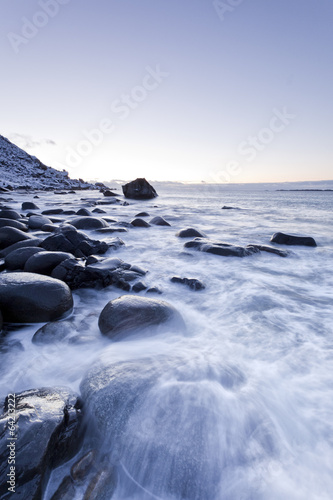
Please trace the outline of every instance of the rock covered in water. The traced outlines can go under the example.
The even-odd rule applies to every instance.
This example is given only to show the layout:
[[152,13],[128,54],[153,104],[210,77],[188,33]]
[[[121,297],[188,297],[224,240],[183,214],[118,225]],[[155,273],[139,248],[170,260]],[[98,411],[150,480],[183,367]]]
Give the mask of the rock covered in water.
[[197,291],[197,290],[201,290],[206,288],[203,282],[195,278],[183,278],[176,276],[175,276],[170,279],[170,281],[174,283],[178,283],[187,285],[190,289]]
[[271,253],[278,255],[282,257],[286,257],[291,254],[290,253],[289,251],[283,250],[267,245],[263,245],[251,244],[252,245],[247,245],[247,248],[251,248],[252,247],[259,250],[260,251]]
[[185,243],[185,248],[192,248],[200,251],[222,256],[230,256],[243,257],[251,255],[260,251],[252,246],[248,247],[244,247],[233,245],[227,243],[209,240],[204,238],[196,238],[193,240]]
[[192,237],[197,238],[195,237],[205,238],[205,234],[193,228],[186,228],[181,230],[176,233],[176,236],[182,238],[188,238]]
[[273,235],[270,241],[275,243],[289,245],[298,245],[315,247],[317,246],[316,242],[313,237],[299,236],[289,235],[279,232],[274,234]]
[[[15,470],[15,495],[25,500],[38,500],[43,497],[44,489],[51,471],[71,458],[77,453],[81,442],[81,404],[77,395],[64,388],[43,388],[24,391],[16,395],[14,404],[17,421],[16,429],[15,452],[16,457]],[[0,417],[0,496],[3,500],[12,498],[12,493],[8,491],[7,476],[8,472],[9,440],[8,441],[12,401],[8,396],[3,405],[3,411]]]
[[123,193],[126,198],[142,200],[152,199],[158,196],[155,190],[152,185],[150,185],[148,181],[144,178],[137,178],[137,179],[126,184],[122,186]]
[[101,333],[111,338],[129,334],[137,331],[166,324],[184,326],[183,319],[177,310],[170,304],[164,301],[139,296],[129,295],[124,295],[116,299],[109,301],[101,312],[98,323]]
[[15,323],[25,323],[46,322],[58,319],[71,312],[73,305],[73,300],[71,292],[68,286],[63,282],[59,280],[38,274],[21,272],[0,274],[0,308],[3,314],[4,321]]

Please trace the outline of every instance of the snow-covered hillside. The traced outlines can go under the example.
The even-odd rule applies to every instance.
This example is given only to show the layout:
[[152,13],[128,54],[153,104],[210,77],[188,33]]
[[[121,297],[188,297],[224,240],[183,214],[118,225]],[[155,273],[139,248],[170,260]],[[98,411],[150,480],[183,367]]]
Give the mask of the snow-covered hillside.
[[76,179],[70,179],[66,170],[60,171],[45,165],[34,156],[30,155],[11,142],[6,138],[0,135],[0,187],[18,188],[39,189],[37,190],[58,189],[83,189],[96,188],[95,185]]

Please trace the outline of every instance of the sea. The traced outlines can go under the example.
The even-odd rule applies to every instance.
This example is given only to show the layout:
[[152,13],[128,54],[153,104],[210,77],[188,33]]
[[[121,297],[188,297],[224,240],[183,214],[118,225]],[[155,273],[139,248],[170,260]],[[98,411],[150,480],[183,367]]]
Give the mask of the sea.
[[[128,207],[115,204],[101,206],[113,219],[130,222],[141,211],[164,217],[171,225],[129,229],[126,233],[116,233],[126,244],[118,250],[106,253],[148,270],[144,280],[148,286],[156,287],[163,293],[150,296],[170,303],[181,313],[187,329],[164,331],[155,336],[143,332],[115,343],[102,336],[98,328],[98,315],[108,301],[127,293],[112,287],[100,290],[88,289],[74,291],[74,315],[82,320],[81,341],[38,345],[30,341],[41,324],[13,328],[5,338],[10,348],[1,358],[1,397],[27,389],[65,386],[78,393],[85,373],[102,357],[110,362],[145,360],[163,360],[143,404],[134,409],[125,432],[127,446],[118,463],[120,479],[111,500],[333,500],[333,191],[279,191],[269,186],[235,187],[212,185],[160,184],[156,187],[159,197],[146,201],[129,201]],[[243,246],[250,244],[270,245],[271,236],[277,232],[314,237],[318,247],[273,245],[291,251],[287,258],[264,252],[242,258],[218,256],[184,248],[185,240],[176,236],[177,231],[187,227],[196,228],[212,240]],[[104,198],[95,192],[61,195],[39,192],[36,202],[43,209],[60,206],[67,209],[91,206]],[[61,480],[69,471],[72,461],[53,473],[43,500],[49,500]],[[169,281],[173,276],[196,278],[205,284],[205,290],[194,291],[183,285]],[[10,205],[17,210],[30,196],[17,193]],[[86,231],[88,235],[96,239],[96,232]],[[109,234],[98,238],[108,240]]]

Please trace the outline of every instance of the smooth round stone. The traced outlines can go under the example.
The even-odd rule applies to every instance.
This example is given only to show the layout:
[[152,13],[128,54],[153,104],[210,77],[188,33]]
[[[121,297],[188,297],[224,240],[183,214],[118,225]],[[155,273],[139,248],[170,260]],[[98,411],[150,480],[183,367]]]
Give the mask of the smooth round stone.
[[1,228],[0,229],[0,249],[3,249],[8,247],[20,241],[24,240],[28,240],[32,238],[32,237],[19,229],[17,229],[13,227],[3,227]]
[[0,308],[2,312],[4,321],[16,323],[30,323],[54,321],[63,317],[71,312],[73,305],[73,300],[71,291],[65,283],[59,280],[33,273],[17,272],[11,273],[2,273],[0,276]]
[[39,208],[35,203],[31,202],[23,202],[22,205],[21,209],[24,210],[39,210]]
[[39,229],[43,226],[47,224],[51,224],[52,223],[50,219],[42,215],[31,215],[29,218],[28,224],[29,228],[34,229]]
[[11,209],[4,209],[0,211],[0,218],[5,218],[9,219],[18,220],[21,218],[21,215],[17,212]]
[[34,254],[27,260],[24,267],[24,271],[27,272],[37,273],[45,275],[50,275],[55,267],[65,260],[70,259],[74,259],[74,255],[68,252],[52,251],[43,251]]
[[171,224],[166,221],[163,217],[157,216],[155,217],[148,222],[153,225],[164,226],[171,226]]
[[23,247],[25,248],[20,248],[9,253],[5,258],[5,265],[8,270],[14,270],[23,269],[26,262],[31,256],[35,254],[43,251],[43,249],[39,247]]
[[71,224],[78,229],[96,229],[100,228],[109,227],[108,226],[107,222],[100,218],[98,218],[90,216],[83,216],[81,217],[77,217],[70,221]]
[[0,228],[3,227],[13,227],[22,231],[27,231],[27,226],[21,222],[17,220],[4,218],[0,218]]
[[205,237],[204,233],[202,233],[197,230],[193,228],[185,228],[176,233],[176,236],[181,238],[198,237]]

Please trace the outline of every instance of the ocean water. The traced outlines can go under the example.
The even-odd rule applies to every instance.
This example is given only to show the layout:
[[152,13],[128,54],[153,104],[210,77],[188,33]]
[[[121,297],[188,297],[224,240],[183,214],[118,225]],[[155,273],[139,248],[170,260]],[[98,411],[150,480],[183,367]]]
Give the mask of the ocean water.
[[[327,500],[333,499],[333,272],[333,192],[283,192],[259,189],[238,190],[225,187],[182,185],[158,185],[159,197],[151,201],[133,202],[127,207],[113,205],[101,207],[119,221],[130,221],[138,212],[147,211],[153,216],[162,215],[172,227],[133,228],[119,235],[127,245],[117,251],[108,253],[150,271],[143,280],[149,285],[159,287],[164,293],[158,297],[174,305],[182,315],[187,326],[185,333],[176,329],[153,336],[140,332],[131,340],[113,342],[102,337],[97,327],[98,315],[108,301],[124,293],[114,288],[76,291],[74,315],[81,320],[81,342],[61,342],[43,347],[31,343],[32,335],[42,325],[30,325],[11,332],[6,340],[20,342],[21,348],[13,346],[1,362],[1,395],[39,387],[66,386],[78,392],[83,375],[100,358],[109,362],[136,362],[142,371],[154,364],[154,382],[141,406],[134,409],[121,438],[126,444],[119,459],[120,479],[113,500],[144,500],[152,498],[167,500]],[[185,240],[175,236],[177,230],[193,226],[212,239],[239,245],[268,244],[273,233],[278,231],[315,237],[318,247],[288,247],[291,253],[287,258],[264,252],[243,258],[217,256],[184,249]],[[88,205],[86,200],[102,199],[96,192],[62,196],[40,193],[38,203],[42,209],[57,205],[77,208]],[[206,284],[206,290],[195,292],[182,285],[169,282],[172,276],[198,278]],[[68,466],[63,466],[44,497],[48,500]],[[18,208],[26,196],[16,195],[11,207]],[[86,233],[95,238],[108,239],[90,231]],[[222,210],[223,205],[235,207],[231,210]]]

